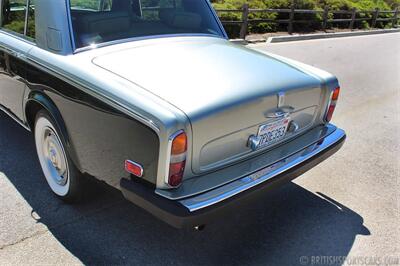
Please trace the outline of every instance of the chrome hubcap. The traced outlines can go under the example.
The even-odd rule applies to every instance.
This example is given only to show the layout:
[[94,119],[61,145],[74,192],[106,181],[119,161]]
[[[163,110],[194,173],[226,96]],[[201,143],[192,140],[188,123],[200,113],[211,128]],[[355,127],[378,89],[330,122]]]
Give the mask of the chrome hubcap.
[[44,155],[48,169],[53,179],[58,185],[63,186],[67,183],[68,178],[67,163],[65,155],[63,150],[62,145],[58,137],[52,129],[47,127],[44,131],[43,149]]

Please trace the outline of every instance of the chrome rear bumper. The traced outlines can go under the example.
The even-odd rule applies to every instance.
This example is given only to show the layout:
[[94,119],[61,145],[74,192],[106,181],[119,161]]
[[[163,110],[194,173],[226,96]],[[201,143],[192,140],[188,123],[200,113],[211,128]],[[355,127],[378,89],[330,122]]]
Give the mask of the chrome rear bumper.
[[199,210],[225,200],[262,183],[274,177],[295,167],[305,161],[315,156],[320,152],[325,150],[337,142],[345,136],[345,132],[340,129],[336,129],[333,133],[316,143],[290,156],[264,168],[256,172],[213,190],[187,199],[180,200],[179,202],[191,212]]
[[203,193],[177,200],[171,200],[156,194],[153,189],[147,187],[132,180],[122,179],[120,185],[125,198],[171,225],[178,228],[189,226],[193,226],[209,222],[212,218],[232,209],[237,211],[239,205],[253,199],[279,186],[292,180],[318,164],[338,151],[344,143],[346,136],[343,130],[330,126],[333,130],[327,135],[308,146],[291,154],[285,158],[268,165],[260,166],[261,161],[253,160],[252,162],[258,164],[258,169],[250,174],[218,187]]

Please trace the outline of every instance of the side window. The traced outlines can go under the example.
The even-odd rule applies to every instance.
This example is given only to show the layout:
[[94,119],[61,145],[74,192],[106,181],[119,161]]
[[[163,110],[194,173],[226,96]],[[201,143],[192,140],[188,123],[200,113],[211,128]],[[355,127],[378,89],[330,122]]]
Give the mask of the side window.
[[5,59],[5,55],[4,52],[0,51],[0,75],[1,73],[6,71]]
[[35,39],[35,4],[36,0],[30,0],[29,6],[28,17],[27,31],[26,31],[27,36],[33,39]]
[[16,32],[20,34],[24,34],[25,21],[26,7],[26,0],[3,0],[2,15],[2,27],[11,31]]

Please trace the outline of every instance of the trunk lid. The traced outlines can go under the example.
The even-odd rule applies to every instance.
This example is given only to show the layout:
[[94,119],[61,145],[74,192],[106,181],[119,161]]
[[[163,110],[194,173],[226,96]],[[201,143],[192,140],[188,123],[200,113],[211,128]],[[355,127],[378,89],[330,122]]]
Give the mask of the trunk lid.
[[257,134],[259,126],[275,119],[265,117],[266,113],[278,107],[278,92],[285,92],[285,105],[293,108],[290,117],[298,123],[300,129],[295,133],[287,134],[285,139],[290,138],[312,126],[321,107],[323,93],[320,80],[276,59],[255,51],[231,43],[223,39],[202,37],[200,38],[178,38],[164,39],[159,42],[109,53],[95,58],[93,63],[118,75],[140,86],[167,101],[185,113],[190,120],[193,132],[192,145],[192,171],[197,174],[214,169],[255,153],[246,145],[250,135]]

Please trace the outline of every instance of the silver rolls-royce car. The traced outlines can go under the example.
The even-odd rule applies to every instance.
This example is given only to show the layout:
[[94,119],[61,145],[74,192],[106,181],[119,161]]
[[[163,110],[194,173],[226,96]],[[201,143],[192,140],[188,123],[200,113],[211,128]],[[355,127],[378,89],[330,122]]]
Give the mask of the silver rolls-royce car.
[[120,190],[125,198],[176,228],[201,226],[227,211],[240,211],[238,207],[297,177],[337,151],[345,141],[345,132],[329,123],[334,112],[340,89],[335,77],[319,69],[276,55],[259,52],[231,43],[208,0],[0,0],[0,108],[33,134],[40,164],[49,186],[56,196],[68,202],[78,202],[85,190],[86,178],[94,177]]

